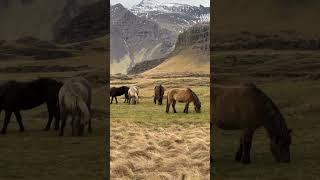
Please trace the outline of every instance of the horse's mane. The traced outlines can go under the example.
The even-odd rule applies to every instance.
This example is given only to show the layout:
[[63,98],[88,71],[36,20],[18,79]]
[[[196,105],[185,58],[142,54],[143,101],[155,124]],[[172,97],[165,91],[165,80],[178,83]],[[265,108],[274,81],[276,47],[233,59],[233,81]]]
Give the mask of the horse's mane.
[[201,106],[201,103],[197,95],[189,88],[187,88],[190,93],[191,93],[193,100],[194,104],[198,107]]
[[[271,130],[276,134],[281,137],[286,136],[288,131],[287,125],[283,116],[279,109],[276,105],[272,100],[271,98],[266,95],[263,91],[256,87],[255,88],[255,92],[263,98],[264,103],[266,107],[266,114],[268,117],[266,118],[270,121],[266,120],[264,125],[268,127],[268,131],[272,131]],[[272,126],[272,124],[277,126]],[[273,116],[277,115],[276,116],[276,117]]]

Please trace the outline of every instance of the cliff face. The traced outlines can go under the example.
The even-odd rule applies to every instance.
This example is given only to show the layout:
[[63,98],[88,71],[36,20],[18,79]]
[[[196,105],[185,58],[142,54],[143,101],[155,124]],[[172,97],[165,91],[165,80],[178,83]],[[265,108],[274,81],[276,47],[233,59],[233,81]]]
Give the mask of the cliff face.
[[165,56],[172,51],[176,37],[171,31],[162,28],[155,22],[142,17],[138,17],[131,12],[120,4],[117,4],[111,7],[111,74],[121,73],[126,74],[128,70],[132,68],[136,64],[143,61],[157,58],[161,58]]
[[66,5],[64,12],[66,13],[55,23],[54,30],[54,40],[60,43],[75,42],[92,39],[99,37],[105,36],[109,31],[109,24],[107,21],[107,17],[110,12],[106,11],[107,8],[104,3],[104,0],[100,0],[95,2],[80,9],[75,9],[71,15],[67,9],[73,8]]
[[206,52],[207,52],[211,49],[209,48],[210,42],[210,36],[209,38],[210,30],[210,24],[208,23],[204,23],[202,24],[198,24],[188,29],[184,32],[179,35],[176,43],[175,50],[179,50],[187,48],[196,49]]
[[[128,71],[128,74],[137,74],[145,72],[151,69],[150,73],[158,72],[170,72],[171,68],[174,74],[174,70],[184,72],[193,71],[198,73],[202,72],[209,73],[210,60],[209,56],[210,50],[209,46],[210,44],[210,36],[209,38],[210,31],[210,27],[209,23],[202,23],[191,27],[179,35],[177,41],[175,45],[175,49],[166,57],[143,62],[136,64],[133,68]],[[193,68],[195,70],[190,70]]]

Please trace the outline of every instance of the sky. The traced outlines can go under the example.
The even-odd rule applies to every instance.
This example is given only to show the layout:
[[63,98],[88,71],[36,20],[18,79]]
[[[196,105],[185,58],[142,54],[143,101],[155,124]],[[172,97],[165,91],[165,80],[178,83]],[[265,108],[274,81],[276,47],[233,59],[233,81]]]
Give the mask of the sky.
[[[187,4],[198,6],[201,4],[202,5],[208,7],[210,6],[210,0],[170,0],[157,0],[160,2],[168,2],[172,3],[172,2],[176,3]],[[143,0],[110,0],[112,6],[113,5],[119,3],[120,3],[127,8],[131,8],[132,6],[137,4],[141,2]]]

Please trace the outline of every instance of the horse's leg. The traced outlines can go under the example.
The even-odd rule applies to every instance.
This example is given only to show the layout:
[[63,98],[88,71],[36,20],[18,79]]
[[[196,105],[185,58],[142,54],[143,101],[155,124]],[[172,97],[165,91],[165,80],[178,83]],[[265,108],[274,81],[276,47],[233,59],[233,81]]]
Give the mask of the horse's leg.
[[19,111],[15,111],[14,113],[16,117],[16,119],[18,123],[20,128],[20,132],[23,132],[24,130],[24,125],[23,127],[22,119],[21,115]]
[[174,113],[177,113],[176,108],[175,110],[176,100],[173,100],[172,105],[172,107],[174,111]]
[[114,97],[112,96],[110,104],[112,104],[113,100]]
[[75,136],[75,132],[77,131],[76,123],[79,123],[77,122],[76,122],[74,116],[72,116],[72,125],[71,123],[72,129],[72,136]]
[[169,98],[167,98],[166,109],[166,113],[169,113],[169,111],[171,103],[169,100]]
[[124,96],[125,98],[124,103],[126,103],[127,98],[125,94]]
[[46,131],[48,131],[50,128],[53,118],[52,106],[51,108],[50,106],[47,102],[47,108],[49,117],[48,120],[46,127],[43,129]]
[[61,115],[61,122],[62,120],[61,127],[60,131],[59,136],[63,136],[64,132],[64,128],[66,124],[67,115],[65,112],[62,117]]
[[249,164],[251,162],[250,157],[250,152],[252,144],[252,139],[254,131],[255,130],[250,129],[246,129],[245,131],[244,129],[243,140],[243,152],[242,163],[245,164]]
[[91,119],[91,113],[90,115],[88,125],[88,132],[91,133],[92,133]]
[[10,111],[6,110],[5,112],[5,116],[4,123],[1,133],[2,134],[6,134],[6,130],[10,120],[12,113],[12,111]]
[[118,103],[117,98],[118,97],[115,97],[116,103],[117,104]]
[[60,117],[60,113],[58,108],[56,108],[54,114],[55,121],[55,125],[54,130],[58,130],[59,128]]
[[185,106],[184,113],[188,113],[189,103],[188,101]]
[[241,137],[240,140],[240,144],[237,152],[235,158],[236,161],[240,162],[242,158],[243,152],[243,137]]

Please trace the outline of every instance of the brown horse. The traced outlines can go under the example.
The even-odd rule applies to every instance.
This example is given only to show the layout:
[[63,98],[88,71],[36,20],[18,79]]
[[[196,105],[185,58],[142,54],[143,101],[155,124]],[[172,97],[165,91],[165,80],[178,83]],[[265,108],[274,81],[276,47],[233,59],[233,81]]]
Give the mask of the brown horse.
[[231,87],[215,85],[213,88],[212,104],[211,109],[212,123],[222,129],[229,130],[243,129],[243,134],[240,140],[240,145],[235,158],[236,161],[242,161],[242,163],[246,164],[250,163],[250,153],[253,135],[256,129],[262,126],[265,128],[271,140],[271,151],[277,162],[290,162],[290,151],[289,147],[291,143],[291,129],[288,129],[284,118],[278,108],[268,96],[253,84],[246,84],[235,87]]
[[158,105],[162,105],[163,95],[164,97],[164,91],[165,91],[163,86],[161,85],[157,85],[159,86],[155,86],[154,91],[154,103],[156,104],[158,100]]
[[199,99],[195,93],[189,88],[186,88],[182,89],[172,89],[168,91],[167,96],[166,113],[170,112],[169,111],[170,106],[172,103],[172,107],[174,111],[175,114],[176,112],[175,105],[177,101],[186,103],[184,110],[184,113],[188,113],[189,105],[190,102],[193,102],[194,106],[196,112],[199,113],[201,112],[201,103]]

